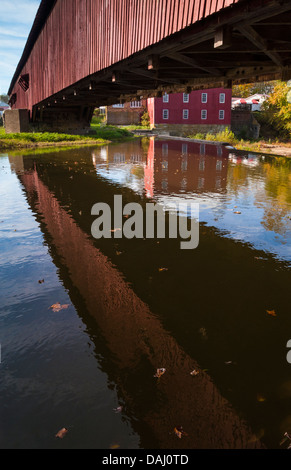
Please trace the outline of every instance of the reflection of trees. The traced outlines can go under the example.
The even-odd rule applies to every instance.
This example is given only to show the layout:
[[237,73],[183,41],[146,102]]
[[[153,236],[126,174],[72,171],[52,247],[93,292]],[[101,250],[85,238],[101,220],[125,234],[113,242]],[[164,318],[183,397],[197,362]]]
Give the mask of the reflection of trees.
[[228,190],[233,194],[237,194],[241,193],[243,187],[247,188],[249,184],[249,180],[250,176],[252,177],[254,169],[250,175],[250,168],[240,162],[240,163],[236,164],[234,163],[230,163],[228,168],[227,181]]
[[139,165],[135,165],[131,170],[131,173],[139,179],[143,179],[144,177],[144,167]]
[[251,191],[254,198],[254,205],[264,211],[261,223],[267,231],[272,231],[284,236],[291,231],[291,163],[290,159],[267,157],[266,160],[261,159],[260,164],[254,167],[242,163],[236,164],[229,164],[228,175],[228,192],[236,195],[240,195],[246,191]]
[[267,162],[262,165],[265,181],[265,188],[266,194],[263,202],[264,208],[264,215],[262,223],[266,230],[270,230],[282,235],[286,235],[287,231],[291,231],[291,169],[290,161],[286,161],[283,159],[278,160],[280,161],[275,160],[271,162]]

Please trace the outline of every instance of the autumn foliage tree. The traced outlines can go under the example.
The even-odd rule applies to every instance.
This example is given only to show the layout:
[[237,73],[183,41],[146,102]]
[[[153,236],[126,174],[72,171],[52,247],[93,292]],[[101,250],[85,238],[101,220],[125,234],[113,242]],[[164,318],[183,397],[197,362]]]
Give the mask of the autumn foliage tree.
[[268,95],[272,92],[275,82],[269,81],[262,81],[264,82],[260,82],[250,83],[244,84],[234,85],[232,91],[233,96],[239,98],[246,98],[250,96],[258,93],[259,94],[264,94]]
[[269,122],[274,126],[281,135],[287,138],[291,139],[291,103],[287,97],[290,90],[290,88],[286,82],[277,81],[274,87],[272,92],[269,97],[264,104],[264,112],[267,117]]

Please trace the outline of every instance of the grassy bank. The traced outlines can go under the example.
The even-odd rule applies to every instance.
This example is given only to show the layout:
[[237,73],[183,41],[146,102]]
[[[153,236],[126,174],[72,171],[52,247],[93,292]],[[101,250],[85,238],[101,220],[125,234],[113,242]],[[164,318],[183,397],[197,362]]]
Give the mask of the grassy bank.
[[228,143],[234,147],[239,150],[258,152],[273,154],[277,154],[287,156],[291,156],[291,142],[281,142],[277,140],[272,141],[270,140],[250,140],[238,139],[232,131],[227,129],[223,131],[216,134],[208,133],[207,134],[199,133],[193,135],[189,135],[188,138],[199,140],[214,141],[219,142]]
[[127,140],[132,138],[133,134],[126,129],[122,129],[112,126],[105,126],[98,124],[92,125],[90,133],[86,136],[44,132],[45,133],[24,133],[6,134],[4,127],[0,128],[0,151],[24,148],[51,147],[54,146],[67,146],[76,145],[80,146],[87,145],[100,145],[108,143]]

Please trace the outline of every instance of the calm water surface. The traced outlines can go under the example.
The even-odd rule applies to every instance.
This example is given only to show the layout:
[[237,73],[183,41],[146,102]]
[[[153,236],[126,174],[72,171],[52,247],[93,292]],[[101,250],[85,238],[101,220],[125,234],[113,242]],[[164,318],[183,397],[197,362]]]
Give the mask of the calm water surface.
[[[291,160],[264,155],[239,154],[220,146],[198,144],[186,141],[145,139],[103,147],[14,155],[0,154],[0,273],[0,333],[1,353],[0,376],[0,448],[13,448],[180,449],[203,448],[279,448],[283,433],[291,430],[291,365],[287,361],[287,342],[291,337],[290,286],[291,248]],[[91,235],[91,208],[97,202],[113,203],[114,195],[122,195],[124,203],[138,202],[144,207],[147,202],[159,202],[168,212],[176,201],[200,203],[200,243],[196,250],[181,250],[179,240],[111,239],[95,240]],[[63,426],[69,430],[64,439],[56,439],[55,435]],[[187,434],[180,439],[172,431],[181,425]],[[166,368],[166,373],[158,379],[154,376],[156,368]],[[65,307],[58,311],[49,308],[58,302]],[[200,372],[195,377],[189,373],[195,369]]]

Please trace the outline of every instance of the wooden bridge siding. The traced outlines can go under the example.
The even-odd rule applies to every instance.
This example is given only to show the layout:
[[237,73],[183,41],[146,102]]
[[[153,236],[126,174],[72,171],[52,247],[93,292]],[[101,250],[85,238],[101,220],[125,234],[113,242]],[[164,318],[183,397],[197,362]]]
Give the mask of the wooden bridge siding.
[[12,91],[17,93],[16,108],[27,108],[31,110],[34,105],[65,88],[89,75],[111,66],[116,63],[211,14],[241,0],[123,0],[58,0],[55,6],[36,42],[22,73],[30,73],[30,88],[25,94],[17,83]]

